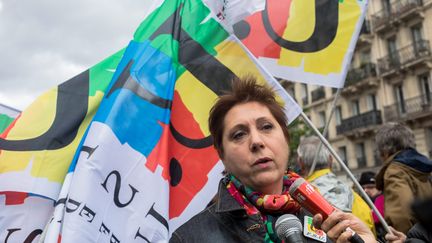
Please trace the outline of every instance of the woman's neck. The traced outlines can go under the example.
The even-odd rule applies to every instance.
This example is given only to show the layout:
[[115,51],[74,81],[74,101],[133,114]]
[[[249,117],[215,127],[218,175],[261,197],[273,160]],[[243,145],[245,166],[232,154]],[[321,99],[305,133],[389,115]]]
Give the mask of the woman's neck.
[[283,185],[282,182],[275,185],[274,185],[262,188],[259,188],[258,191],[264,195],[278,195],[282,194]]

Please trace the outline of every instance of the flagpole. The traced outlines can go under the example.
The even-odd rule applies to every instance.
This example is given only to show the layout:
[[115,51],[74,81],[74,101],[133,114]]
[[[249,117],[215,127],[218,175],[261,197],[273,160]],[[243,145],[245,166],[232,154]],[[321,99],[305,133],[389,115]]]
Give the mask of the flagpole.
[[[329,124],[335,110],[336,104],[336,103],[338,100],[342,89],[340,88],[338,88],[332,103],[330,114],[325,124],[325,126],[322,134],[323,134],[324,138],[327,135]],[[317,151],[316,151],[312,165],[309,171],[308,176],[311,176],[315,169],[317,161],[317,159],[322,147],[322,142],[320,142],[318,147]]]
[[300,115],[304,120],[307,125],[311,128],[320,139],[322,143],[326,146],[329,151],[333,156],[339,164],[341,167],[347,174],[353,182],[356,187],[364,199],[367,203],[372,209],[375,213],[386,231],[391,234],[392,234],[387,223],[386,222],[383,217],[375,206],[374,204],[366,193],[360,185],[354,176],[349,169],[345,164],[326,139],[315,126],[310,120],[304,112],[303,111]]

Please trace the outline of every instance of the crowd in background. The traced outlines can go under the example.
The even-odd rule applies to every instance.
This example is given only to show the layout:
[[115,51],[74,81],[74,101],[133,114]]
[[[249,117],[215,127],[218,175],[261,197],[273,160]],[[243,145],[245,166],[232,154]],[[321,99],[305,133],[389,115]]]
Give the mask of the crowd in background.
[[[333,160],[327,149],[323,147],[318,151],[320,141],[318,137],[313,136],[302,139],[298,148],[297,167],[301,175],[312,183],[330,203],[342,211],[351,212],[368,225],[375,234],[378,240],[382,242],[432,242],[432,207],[432,183],[431,179],[432,161],[417,151],[414,133],[406,126],[399,123],[386,123],[376,133],[376,150],[383,164],[378,173],[371,171],[366,171],[361,174],[358,182],[361,186],[390,227],[392,235],[388,234],[376,214],[364,201],[358,194],[337,178],[335,174],[331,171]],[[309,170],[315,161],[315,168],[312,174]],[[429,207],[424,205],[429,203]]]

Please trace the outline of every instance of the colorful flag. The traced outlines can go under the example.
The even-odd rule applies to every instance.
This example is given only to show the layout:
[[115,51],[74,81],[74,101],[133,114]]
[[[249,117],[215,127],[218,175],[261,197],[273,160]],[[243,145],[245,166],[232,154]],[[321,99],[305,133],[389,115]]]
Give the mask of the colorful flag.
[[333,87],[343,87],[346,75],[364,18],[368,1],[363,0],[267,0],[265,9],[250,16],[243,21],[238,22],[234,27],[235,32],[245,45],[274,76],[294,81]]
[[301,112],[300,108],[275,80],[258,63],[238,39],[225,30],[215,16],[201,0],[168,0],[149,15],[137,30],[120,63],[82,144],[68,175],[56,206],[56,212],[47,230],[45,242],[131,242],[137,240],[149,242],[166,242],[176,228],[205,207],[214,195],[223,167],[213,147],[207,124],[208,112],[219,94],[230,89],[231,81],[234,77],[249,74],[256,75],[261,83],[267,82],[276,89],[291,121]]
[[0,136],[0,240],[15,242],[29,242],[40,235],[53,211],[55,202],[58,198],[62,184],[76,150],[105,93],[116,68],[122,57],[124,50],[122,50],[80,74],[63,83],[42,95],[20,114]]

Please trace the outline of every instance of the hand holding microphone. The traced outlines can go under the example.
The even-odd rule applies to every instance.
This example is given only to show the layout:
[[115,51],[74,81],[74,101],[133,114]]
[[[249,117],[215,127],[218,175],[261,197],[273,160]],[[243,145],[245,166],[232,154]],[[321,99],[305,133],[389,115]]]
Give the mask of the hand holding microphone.
[[350,213],[345,213],[336,209],[331,205],[316,191],[314,187],[302,178],[298,178],[291,186],[289,191],[291,196],[301,205],[307,210],[314,215],[314,225],[318,226],[328,234],[326,235],[335,242],[346,242],[357,243],[371,242],[376,242],[373,234],[362,221]]

